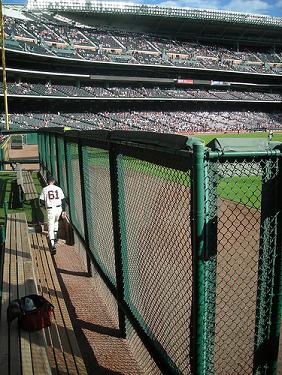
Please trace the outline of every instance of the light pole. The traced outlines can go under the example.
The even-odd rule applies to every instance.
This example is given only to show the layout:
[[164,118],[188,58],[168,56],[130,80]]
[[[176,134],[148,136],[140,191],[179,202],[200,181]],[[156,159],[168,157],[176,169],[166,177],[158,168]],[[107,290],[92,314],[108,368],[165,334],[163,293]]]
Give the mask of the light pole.
[[2,0],[0,0],[0,14],[1,34],[1,39],[2,59],[2,64],[3,84],[4,101],[5,117],[5,127],[8,131],[9,130],[9,126],[8,109],[7,90],[6,75],[5,55],[5,44],[4,40],[5,40],[4,28],[3,13],[2,4]]

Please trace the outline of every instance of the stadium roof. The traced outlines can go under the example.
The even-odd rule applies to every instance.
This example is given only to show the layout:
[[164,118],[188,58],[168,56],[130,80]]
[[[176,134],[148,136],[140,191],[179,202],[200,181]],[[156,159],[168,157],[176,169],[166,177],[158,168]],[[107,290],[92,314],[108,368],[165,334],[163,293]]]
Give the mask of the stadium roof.
[[147,16],[169,18],[177,18],[182,19],[216,21],[229,22],[239,24],[256,25],[276,27],[282,27],[282,18],[264,15],[219,10],[201,9],[189,8],[171,7],[167,7],[156,5],[151,5],[116,2],[101,2],[90,0],[28,0],[27,8],[31,10],[42,10],[57,11],[99,13],[102,14],[118,14],[123,15],[127,14],[143,16]]
[[[267,16],[214,10],[174,8],[168,8],[159,6],[131,4],[127,3],[101,2],[86,0],[29,0],[27,7],[18,7],[5,5],[6,11],[12,9],[16,12],[21,12],[25,16],[31,19],[35,18],[38,22],[37,15],[43,15],[39,19],[46,22],[65,23],[80,26],[84,25],[92,27],[105,28],[109,30],[128,30],[132,32],[152,34],[176,39],[206,41],[225,43],[240,43],[246,45],[259,45],[266,46],[273,50],[277,46],[282,47],[282,18]],[[20,17],[9,13],[8,16]]]

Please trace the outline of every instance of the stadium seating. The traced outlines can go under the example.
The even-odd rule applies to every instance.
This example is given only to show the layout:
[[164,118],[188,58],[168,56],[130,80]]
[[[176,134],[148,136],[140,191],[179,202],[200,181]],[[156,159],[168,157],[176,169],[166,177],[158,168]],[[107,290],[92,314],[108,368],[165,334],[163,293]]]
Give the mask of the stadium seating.
[[[282,101],[282,94],[266,92],[223,89],[216,89],[209,87],[195,88],[193,87],[185,88],[178,86],[173,87],[169,86],[162,86],[154,85],[148,86],[142,85],[114,86],[99,84],[95,85],[89,82],[83,82],[80,87],[75,83],[66,83],[65,81],[52,83],[51,82],[43,83],[35,83],[33,79],[32,84],[27,81],[23,82],[7,82],[8,95],[60,96],[63,97],[86,97],[109,98],[141,98],[145,99],[154,98],[179,99],[212,100],[219,99],[217,100],[268,101]],[[2,83],[0,83],[0,90],[2,90]]]
[[[47,12],[30,13],[25,8],[23,18],[14,18],[9,15],[4,16],[5,26],[6,48],[23,52],[70,59],[76,59],[102,62],[106,62],[107,74],[117,74],[111,72],[111,63],[129,64],[129,68],[146,64],[152,65],[157,72],[157,65],[171,67],[184,67],[205,70],[205,74],[210,69],[207,85],[179,85],[177,79],[178,75],[169,76],[165,70],[158,69],[164,73],[159,76],[168,78],[175,83],[167,84],[134,82],[119,83],[114,80],[100,82],[89,79],[64,78],[65,72],[62,76],[42,75],[40,79],[37,72],[34,77],[18,74],[8,75],[8,95],[46,97],[61,97],[65,103],[71,98],[102,98],[104,103],[114,103],[115,107],[99,111],[71,112],[66,109],[61,113],[44,113],[40,107],[34,112],[21,112],[21,109],[14,109],[16,113],[10,115],[10,126],[18,128],[28,127],[37,128],[51,126],[67,126],[79,129],[119,129],[146,130],[169,133],[207,131],[205,132],[249,131],[255,129],[282,129],[282,114],[275,111],[271,113],[249,110],[247,102],[265,102],[282,103],[282,94],[278,92],[271,92],[271,88],[259,89],[254,86],[234,86],[232,79],[230,86],[213,86],[211,79],[217,79],[212,71],[219,71],[217,76],[222,75],[224,83],[226,79],[225,71],[266,74],[282,74],[282,52],[279,45],[275,47],[241,46],[234,43],[228,45],[200,40],[181,41],[147,32],[122,30],[122,26],[87,26]],[[148,99],[155,102],[186,100],[197,102],[197,110],[186,111],[180,110],[167,111],[165,103],[157,110],[117,110],[119,103],[111,99],[137,99],[138,103]],[[200,106],[202,102],[212,101],[216,102],[225,101],[242,102],[241,110],[212,111]],[[72,71],[69,64],[67,72],[72,74],[79,71]],[[58,67],[54,64],[54,71],[62,73]],[[80,66],[81,62],[75,62],[74,68]],[[198,74],[202,81],[204,77],[199,70]],[[84,103],[91,103],[90,100],[80,100]],[[88,74],[94,74],[91,67]],[[4,89],[0,82],[0,91]],[[4,124],[4,115],[0,121]],[[146,74],[150,75],[151,67]],[[130,76],[129,69],[125,74]]]
[[27,52],[59,56],[59,57],[111,62],[190,67],[204,69],[273,74],[282,74],[282,60],[281,51],[260,50],[244,48],[240,51],[231,46],[215,45],[201,42],[181,42],[162,38],[146,34],[131,33],[118,31],[114,33],[108,30],[96,28],[76,27],[66,24],[56,24],[48,18],[41,15],[41,22],[5,17],[6,47],[12,49],[20,49]]
[[[282,129],[282,112],[276,112],[269,113],[257,111],[212,111],[194,110],[190,111],[157,112],[155,111],[107,111],[92,113],[38,113],[18,113],[10,114],[9,119],[11,128],[24,128],[26,127],[37,128],[49,126],[67,126],[83,130],[90,129],[104,129],[143,130],[153,131],[162,133],[189,132],[228,132],[232,131],[236,132],[249,131],[260,129]],[[4,115],[1,116],[1,124],[4,124]]]

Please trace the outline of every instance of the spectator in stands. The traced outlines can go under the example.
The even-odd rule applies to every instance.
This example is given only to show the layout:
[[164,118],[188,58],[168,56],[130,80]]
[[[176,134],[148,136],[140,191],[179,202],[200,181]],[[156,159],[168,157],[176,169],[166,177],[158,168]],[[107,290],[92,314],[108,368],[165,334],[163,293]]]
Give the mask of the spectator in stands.
[[[231,46],[223,46],[219,44],[212,45],[208,43],[185,41],[179,41],[147,35],[125,31],[114,32],[102,28],[91,29],[84,27],[75,27],[67,24],[61,25],[51,22],[41,14],[42,22],[35,22],[23,19],[17,19],[5,16],[5,31],[8,40],[17,41],[10,48],[22,49],[31,52],[62,56],[66,58],[83,58],[96,61],[117,61],[123,63],[172,65],[236,71],[276,74],[282,74],[282,53],[278,50],[261,52],[244,48],[240,51]],[[54,44],[63,48],[53,48]],[[176,54],[181,57],[175,58]]]

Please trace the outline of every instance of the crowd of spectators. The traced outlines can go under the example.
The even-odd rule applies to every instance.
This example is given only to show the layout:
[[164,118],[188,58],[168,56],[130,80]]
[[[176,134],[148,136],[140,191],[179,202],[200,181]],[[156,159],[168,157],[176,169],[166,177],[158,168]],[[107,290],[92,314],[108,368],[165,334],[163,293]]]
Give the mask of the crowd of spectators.
[[[70,97],[85,97],[108,98],[137,98],[148,99],[153,98],[203,100],[213,100],[270,101],[282,101],[282,94],[277,93],[254,91],[208,88],[209,87],[196,88],[192,87],[186,88],[179,86],[160,86],[156,85],[152,86],[138,85],[131,85],[121,86],[105,84],[96,85],[85,82],[79,84],[75,83],[57,82],[38,83],[32,82],[32,83],[20,81],[21,82],[7,82],[7,88],[8,94],[13,95],[53,96]],[[0,82],[0,91],[3,91],[3,86]]]
[[[139,34],[127,31],[114,32],[96,28],[77,27],[65,24],[56,24],[48,19],[41,22],[26,20],[21,20],[5,16],[5,32],[7,40],[7,47],[38,53],[57,55],[61,57],[84,59],[96,61],[110,61],[137,64],[147,64],[192,67],[206,69],[227,70],[257,73],[269,73],[282,74],[282,50],[257,50],[253,47],[249,49],[230,46],[226,46],[199,42],[179,41],[156,37],[149,34]],[[34,45],[42,47],[37,50]],[[13,44],[8,42],[12,40]]]
[[[161,133],[182,133],[205,132],[242,132],[260,129],[282,129],[282,112],[273,112],[269,113],[256,111],[201,111],[173,111],[168,112],[154,111],[104,111],[93,113],[41,113],[9,114],[10,128],[23,128],[30,127],[35,128],[55,126],[68,126],[75,129],[86,130],[94,129],[125,130],[134,130],[151,131]],[[1,121],[2,126],[6,123],[2,114]]]

